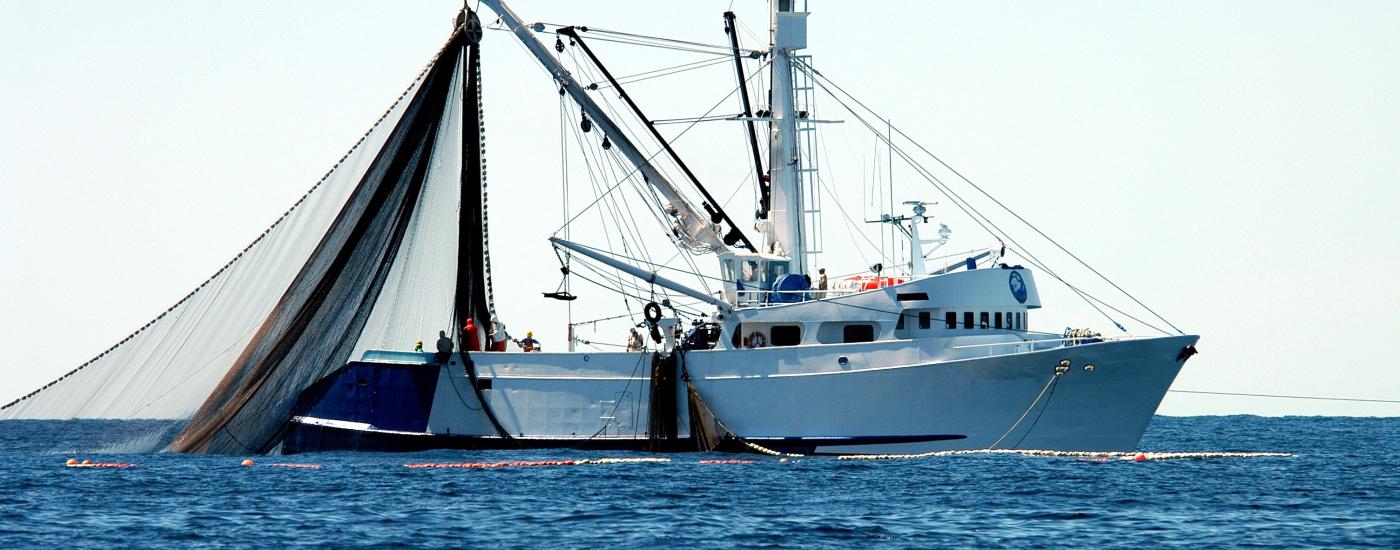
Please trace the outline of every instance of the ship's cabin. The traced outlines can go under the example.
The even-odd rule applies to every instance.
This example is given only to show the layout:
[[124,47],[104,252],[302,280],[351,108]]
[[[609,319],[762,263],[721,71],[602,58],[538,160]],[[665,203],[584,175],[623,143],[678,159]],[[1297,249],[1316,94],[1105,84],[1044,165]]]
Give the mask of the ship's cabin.
[[[719,346],[730,349],[854,343],[945,337],[1012,335],[1028,331],[1031,310],[1041,307],[1029,269],[1002,265],[989,268],[964,270],[914,279],[859,276],[832,281],[827,290],[808,289],[789,293],[800,297],[793,301],[773,300],[784,292],[749,291],[747,286],[734,285],[738,307],[722,322],[724,337],[719,339]],[[785,271],[786,265],[763,258],[764,275]]]

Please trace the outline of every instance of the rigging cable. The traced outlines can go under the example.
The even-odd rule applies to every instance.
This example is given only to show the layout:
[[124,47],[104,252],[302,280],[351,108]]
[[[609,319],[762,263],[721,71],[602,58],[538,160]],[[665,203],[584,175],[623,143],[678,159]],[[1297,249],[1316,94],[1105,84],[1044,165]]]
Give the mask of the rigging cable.
[[[718,101],[703,114],[702,117],[709,115],[739,90],[736,87]],[[688,125],[675,137],[667,142],[673,144],[695,127],[697,123],[693,122]],[[601,198],[600,197],[572,216],[566,224],[571,223],[589,209],[596,205]],[[610,193],[623,183],[626,180],[620,180],[607,189],[604,194]],[[663,150],[658,150],[647,157],[647,163],[651,164],[655,167],[656,165],[651,163],[652,159],[663,152]],[[750,80],[769,65],[766,63],[748,76]],[[632,167],[627,176],[629,177],[637,172],[640,167]],[[561,228],[554,230],[558,233]]]
[[1400,400],[1384,399],[1350,398],[1336,397],[1310,396],[1272,394],[1237,393],[1233,392],[1222,392],[1187,390],[1180,390],[1170,389],[1169,392],[1176,393],[1196,394],[1251,397],[1314,400],[1349,402],[1360,402],[1400,404]]
[[[682,40],[658,36],[646,35],[593,27],[577,27],[580,31],[606,35],[633,40],[639,45],[673,49],[681,51],[700,51],[693,48],[704,48],[718,51],[723,55],[730,55],[730,46]],[[766,53],[760,50],[748,50],[744,52],[751,56]],[[568,27],[569,25],[546,23],[546,25],[558,27]],[[678,47],[663,46],[658,44],[676,44]],[[593,40],[603,40],[594,36]],[[691,48],[682,48],[678,46],[687,46]],[[711,53],[707,51],[702,53]],[[620,41],[616,39],[612,41]]]
[[[590,183],[599,199],[610,198],[610,200],[603,201],[604,208],[598,210],[600,222],[606,227],[608,223],[608,217],[612,218],[612,226],[618,230],[623,249],[631,253],[628,244],[628,236],[625,230],[631,230],[633,226],[623,223],[618,215],[615,197],[602,193],[600,179],[594,170],[595,162],[590,160],[589,155],[591,148],[586,146],[578,128],[574,128],[573,134],[578,145],[588,174]],[[612,248],[611,236],[604,230],[604,236],[607,241],[607,247]],[[642,255],[649,256],[643,248]],[[571,225],[565,225],[564,230],[568,229]],[[599,166],[600,172],[605,166]],[[619,271],[618,279],[622,277]],[[606,210],[607,217],[604,216]],[[604,164],[600,162],[596,164]]]
[[[1124,327],[1100,308],[1099,304],[1157,331],[1166,334],[1170,333],[1127,313],[1084,292],[1058,275],[1017,241],[988,218],[972,207],[970,202],[963,198],[926,169],[916,163],[906,152],[880,133],[863,117],[828,89],[822,81],[831,82],[822,75],[821,80],[812,80],[820,87],[827,92],[853,116],[888,145],[891,152],[895,153],[920,175],[942,192],[961,210],[991,235],[999,235],[1014,245],[1019,253],[1030,263],[1063,284],[1121,330],[1126,331]],[[857,104],[861,102],[852,98]]]
[[[830,95],[870,131],[886,143],[891,154],[896,153],[918,173],[942,192],[961,210],[986,231],[993,235],[1000,235],[1017,247],[1027,261],[1067,287],[1121,330],[1127,330],[1094,303],[1101,304],[1148,327],[1166,334],[1166,332],[1094,297],[1089,295],[1062,278],[1022,246],[1017,241],[988,218],[972,207],[970,202],[963,198],[926,169],[919,165],[901,148],[893,144],[891,140],[877,131],[872,125],[838,97]],[[821,81],[813,80],[825,91],[830,92]],[[891,240],[895,237],[891,228]]]
[[[617,78],[620,84],[630,84],[704,68],[729,61],[726,55],[712,59],[707,59],[643,72]],[[594,81],[585,87],[590,90],[598,90],[612,88],[611,84],[604,81]]]
[[[1138,305],[1169,326],[1179,334],[1185,334],[1179,328],[1083,260],[1017,213],[923,146],[901,130],[895,129],[890,125],[891,129],[972,187],[1028,227],[1103,280]],[[870,113],[875,114],[873,110],[814,68],[798,60],[796,61],[812,74],[838,90],[845,96]],[[850,111],[849,107],[837,97],[837,101]],[[891,142],[891,149],[895,148]],[[905,156],[901,150],[901,157]],[[918,165],[910,161],[911,165]]]

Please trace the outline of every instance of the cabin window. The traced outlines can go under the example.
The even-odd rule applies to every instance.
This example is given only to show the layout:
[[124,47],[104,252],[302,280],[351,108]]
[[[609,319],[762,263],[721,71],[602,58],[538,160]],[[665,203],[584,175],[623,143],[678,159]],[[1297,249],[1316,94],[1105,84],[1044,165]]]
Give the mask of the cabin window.
[[931,311],[920,311],[918,316],[919,324],[919,328],[923,330],[931,329]]
[[896,326],[896,330],[903,330],[905,327],[905,318],[906,314],[902,313],[898,317]]
[[957,325],[957,316],[956,312],[945,312],[945,321],[947,329],[955,329]]
[[1028,320],[1025,313],[1020,312],[1016,312],[1016,323],[1019,330],[1026,330]]
[[975,327],[974,318],[974,312],[963,312],[963,329],[971,329]]
[[994,328],[1001,329],[1003,324],[1003,316],[1002,312],[996,312],[994,316]]
[[980,328],[984,329],[989,328],[989,318],[990,316],[988,312],[980,312]]
[[846,343],[852,343],[873,342],[875,339],[875,329],[874,325],[864,324],[858,324],[856,325],[847,325],[843,327],[843,341]]
[[801,340],[801,327],[798,325],[775,325],[770,329],[771,338],[770,345],[775,347],[786,346],[794,346],[799,344]]

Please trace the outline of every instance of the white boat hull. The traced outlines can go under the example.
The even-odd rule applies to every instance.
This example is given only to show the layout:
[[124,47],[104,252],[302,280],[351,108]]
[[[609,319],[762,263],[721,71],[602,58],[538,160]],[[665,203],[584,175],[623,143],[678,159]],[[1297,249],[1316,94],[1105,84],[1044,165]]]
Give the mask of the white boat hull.
[[[839,366],[840,356],[806,357],[800,362],[790,361],[793,350],[784,349],[694,352],[686,358],[694,386],[717,417],[731,432],[758,443],[794,438],[961,436],[957,439],[875,445],[817,446],[816,452],[865,453],[907,453],[946,450],[1000,448],[1121,451],[1134,449],[1186,358],[1182,349],[1195,343],[1195,335],[1059,347],[1047,350],[944,361],[919,361],[860,364],[862,359],[847,354],[847,367]],[[1060,362],[1069,361],[1069,368],[1054,381]],[[744,361],[735,360],[733,353],[746,353]]]
[[[745,440],[777,449],[821,453],[899,453],[988,448],[1121,451],[1134,449],[1197,338],[1182,336],[1031,349],[1037,344],[1017,344],[1023,351],[946,339],[735,350],[689,351],[681,358],[697,392],[724,427]],[[648,353],[473,353],[482,398],[512,439],[503,438],[490,422],[463,367],[455,356],[448,365],[423,364],[424,354],[380,353],[377,360],[402,359],[393,369],[436,369],[430,403],[423,403],[425,425],[384,429],[371,418],[325,418],[307,414],[296,418],[296,451],[370,448],[354,441],[374,441],[373,449],[393,451],[398,440],[412,448],[427,446],[469,448],[560,447],[649,448],[651,362]],[[684,382],[677,380],[676,439],[660,448],[692,448]],[[1056,369],[1067,360],[1069,368],[1057,376]]]

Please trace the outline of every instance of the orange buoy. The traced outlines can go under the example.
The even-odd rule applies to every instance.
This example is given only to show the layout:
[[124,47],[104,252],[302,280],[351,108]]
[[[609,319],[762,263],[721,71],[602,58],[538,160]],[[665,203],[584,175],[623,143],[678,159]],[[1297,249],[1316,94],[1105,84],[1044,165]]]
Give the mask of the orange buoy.
[[75,466],[78,464],[78,460],[74,458],[71,458],[66,461],[66,465],[70,467]]
[[83,465],[91,465],[92,463],[90,459],[85,459],[81,461],[82,466]]
[[1146,457],[1145,453],[1139,452],[1139,453],[1135,455],[1132,459],[1134,461],[1144,461],[1148,460],[1147,455]]
[[251,459],[245,459],[241,462],[241,466],[248,467],[250,467],[254,465],[254,461]]

